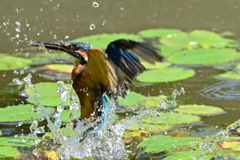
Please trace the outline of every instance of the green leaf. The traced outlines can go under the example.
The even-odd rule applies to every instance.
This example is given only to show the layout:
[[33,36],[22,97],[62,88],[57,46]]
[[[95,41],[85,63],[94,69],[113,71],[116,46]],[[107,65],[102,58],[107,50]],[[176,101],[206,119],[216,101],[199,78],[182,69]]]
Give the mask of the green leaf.
[[[62,122],[69,122],[70,117],[70,113],[73,112],[69,110],[65,110],[62,112],[61,113],[60,117]],[[80,117],[80,109],[76,111],[78,113],[75,114],[77,119],[78,118]]]
[[25,136],[21,137],[4,137],[0,138],[0,146],[19,146],[26,147],[34,145],[36,140],[37,140],[37,138],[33,138],[29,136]]
[[225,78],[234,79],[238,79],[236,80],[240,79],[240,71],[236,70],[238,71],[229,71],[222,74],[219,74],[218,77]]
[[[33,105],[27,104],[25,105],[21,104],[23,105],[12,106],[8,106],[4,108],[0,108],[0,122],[14,122],[23,121],[27,121],[31,120],[31,117],[35,118],[33,119],[38,119],[42,117],[42,113],[37,113],[33,111]],[[48,114],[52,114],[54,110],[54,108],[46,108]]]
[[[36,86],[36,90],[39,95],[38,99],[40,103],[41,104],[45,106],[57,106],[59,104],[60,100],[60,98],[57,92],[58,83],[48,82],[40,82],[42,83],[38,83],[34,86]],[[29,88],[25,89],[26,95],[27,93],[30,97],[27,100],[32,103],[36,103],[34,97],[34,88],[32,87],[27,87]],[[65,105],[69,105],[69,98],[67,98]],[[70,88],[70,84],[64,84],[69,88]]]
[[173,47],[169,46],[157,45],[153,46],[155,47],[160,50],[158,51],[157,51],[160,55],[165,56],[165,57],[175,53],[182,50],[182,48]]
[[162,95],[158,96],[154,96],[148,97],[142,102],[141,101],[141,105],[151,107],[159,107],[159,106],[161,103],[162,102],[165,100],[166,100],[167,97]]
[[126,106],[131,106],[139,103],[144,100],[144,96],[141,95],[141,94],[133,92],[129,92],[126,97],[126,98],[119,97],[118,102],[119,105]]
[[172,65],[172,63],[168,62],[163,62],[159,63],[161,62],[155,62],[157,63],[153,64],[146,62],[141,62],[144,67],[148,69],[163,69],[168,67]]
[[169,148],[181,146],[192,142],[200,140],[200,138],[186,137],[187,138],[179,137],[173,137],[161,135],[157,135],[159,136],[152,136],[146,139],[140,143],[140,146],[146,147],[146,148],[145,152],[149,153],[150,152],[159,152]]
[[51,65],[46,65],[46,68],[50,70],[53,70],[62,72],[66,72],[71,73],[73,68],[73,65],[63,64],[49,64]]
[[137,80],[141,82],[157,83],[160,82],[167,82],[181,80],[186,79],[193,76],[195,74],[194,70],[188,69],[189,70],[184,70],[181,68],[167,68],[163,69],[158,69],[147,71],[143,73],[138,76],[137,75]]
[[127,129],[127,130],[131,130],[136,131],[146,130],[152,133],[157,133],[165,131],[170,129],[173,127],[170,125],[164,125],[166,124],[162,125],[161,124],[159,125],[152,124],[146,123],[134,123],[130,125],[129,125]]
[[202,119],[198,116],[186,114],[178,113],[167,112],[169,113],[160,113],[160,116],[154,114],[150,114],[142,117],[140,117],[140,120],[145,123],[154,124],[166,124],[170,125],[179,124],[187,124],[199,122]]
[[9,157],[13,158],[18,156],[19,154],[18,150],[16,148],[9,146],[0,146],[0,157],[4,157],[11,158]]
[[[168,155],[165,159],[164,157],[164,160],[189,160],[193,158],[194,152],[195,151],[185,151],[183,152],[178,152],[169,156]],[[205,156],[200,159],[203,160],[211,160],[212,158],[213,157],[209,155],[205,155]]]
[[11,70],[25,67],[29,65],[32,61],[28,59],[18,57],[3,55],[5,54],[0,54],[1,57],[0,62],[0,70]]
[[138,40],[141,38],[138,35],[122,33],[115,33],[113,34],[101,34],[95,35],[84,37],[77,39],[73,40],[76,41],[87,42],[91,43],[94,48],[100,48],[105,49],[109,43],[118,39],[125,39]]
[[139,32],[140,35],[146,37],[158,37],[167,36],[173,34],[180,33],[183,31],[176,29],[147,29],[149,30],[144,30]]
[[226,48],[222,49],[217,49],[211,48],[213,49],[201,49],[189,50],[181,51],[170,56],[168,58],[169,61],[176,64],[189,65],[207,64],[211,64],[220,63],[237,59],[238,58],[240,58],[240,54],[238,51],[237,53],[235,49]]
[[209,31],[201,30],[194,30],[188,34],[183,32],[181,33],[179,33],[169,36],[162,37],[160,40],[161,43],[167,46],[177,47],[178,48],[182,48],[193,49],[201,47],[206,48],[216,47],[219,48],[230,47],[234,47],[238,46],[238,45],[237,41],[225,38],[223,38],[217,34],[213,32]]
[[177,108],[174,110],[181,113],[194,114],[204,115],[215,114],[222,113],[223,111],[222,109],[217,107],[204,105],[199,105],[193,104],[195,105],[181,105]]

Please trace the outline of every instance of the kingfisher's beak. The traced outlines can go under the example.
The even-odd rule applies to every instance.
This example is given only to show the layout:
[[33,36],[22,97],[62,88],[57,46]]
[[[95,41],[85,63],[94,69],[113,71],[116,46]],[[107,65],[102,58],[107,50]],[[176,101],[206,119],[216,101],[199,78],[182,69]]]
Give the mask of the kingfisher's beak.
[[47,52],[47,49],[57,50],[65,52],[69,54],[75,58],[75,59],[79,60],[82,64],[86,64],[87,60],[87,54],[85,50],[78,48],[80,47],[75,47],[75,45],[69,42],[63,42],[47,41],[34,41],[33,46],[38,46],[45,52]]

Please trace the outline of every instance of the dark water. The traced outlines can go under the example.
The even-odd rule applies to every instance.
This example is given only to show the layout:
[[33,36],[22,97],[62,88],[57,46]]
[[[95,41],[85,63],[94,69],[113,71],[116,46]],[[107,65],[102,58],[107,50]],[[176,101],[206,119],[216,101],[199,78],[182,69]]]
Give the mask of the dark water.
[[[93,34],[110,33],[137,33],[142,30],[156,28],[174,28],[186,31],[197,29],[202,29],[218,31],[223,31],[227,30],[235,33],[234,39],[238,39],[240,36],[239,28],[240,24],[240,0],[231,1],[221,0],[183,0],[179,1],[173,0],[135,0],[129,1],[125,0],[119,1],[113,0],[97,1],[100,6],[96,8],[91,4],[95,1],[83,0],[77,0],[65,1],[61,0],[37,1],[26,0],[18,1],[7,1],[1,0],[0,10],[1,14],[0,19],[0,52],[16,54],[20,51],[25,51],[29,40],[61,40],[66,41]],[[185,89],[186,93],[177,97],[178,104],[201,104],[217,106],[224,109],[226,113],[219,115],[202,117],[203,123],[213,126],[221,126],[229,124],[239,119],[240,85],[240,81],[236,80],[230,80],[228,81],[214,78],[213,76],[223,72],[219,70],[216,70],[211,66],[202,67],[198,66],[191,66],[196,72],[195,76],[186,80],[169,83],[165,83],[146,85],[137,85],[133,88],[143,94],[159,95],[160,90],[163,94],[170,95],[173,89],[180,90],[181,86]],[[27,75],[26,73],[16,75],[11,71],[0,71],[1,80],[0,87],[0,107],[3,107],[24,102],[24,98],[20,97],[18,94],[17,86],[12,83],[12,78],[17,78],[21,79]],[[4,135],[13,135],[18,133],[22,133],[21,128],[15,128],[16,124],[0,124],[0,128]],[[33,83],[47,81],[33,73]],[[97,29],[91,30],[89,28],[91,24],[95,24]],[[26,128],[24,132],[30,132]],[[106,24],[101,24],[106,20]]]

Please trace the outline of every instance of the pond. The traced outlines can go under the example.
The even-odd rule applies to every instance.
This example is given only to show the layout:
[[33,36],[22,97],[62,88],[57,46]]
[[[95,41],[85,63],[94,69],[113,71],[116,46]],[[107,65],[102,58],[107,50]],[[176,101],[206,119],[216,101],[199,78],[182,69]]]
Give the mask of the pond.
[[[68,55],[59,53],[46,54],[28,45],[30,41],[35,40],[68,41],[75,40],[92,42],[93,46],[99,48],[105,48],[110,41],[121,38],[127,38],[140,41],[145,40],[160,49],[159,54],[163,55],[165,59],[163,63],[156,66],[145,64],[148,71],[139,76],[130,87],[132,91],[127,99],[120,99],[116,111],[117,118],[112,117],[112,121],[108,123],[109,127],[122,129],[117,135],[110,135],[117,139],[105,139],[110,133],[104,131],[105,137],[100,141],[105,141],[98,149],[109,143],[119,149],[112,152],[113,158],[118,159],[169,159],[173,156],[186,157],[196,154],[203,154],[207,160],[212,157],[219,159],[226,157],[238,158],[239,147],[233,147],[232,151],[221,149],[225,147],[221,138],[228,138],[228,126],[239,119],[239,92],[240,88],[239,79],[240,68],[239,63],[239,45],[238,40],[240,36],[238,29],[240,16],[238,12],[239,4],[222,0],[215,1],[199,0],[186,0],[179,2],[169,0],[163,1],[110,1],[98,2],[82,0],[78,1],[74,0],[69,3],[61,0],[57,1],[52,0],[43,2],[21,1],[9,3],[4,3],[0,6],[2,13],[0,28],[1,41],[0,46],[2,57],[0,61],[0,76],[2,76],[0,86],[0,108],[6,108],[6,106],[18,106],[5,112],[0,121],[1,137],[21,137],[17,140],[6,140],[14,143],[24,159],[34,159],[32,153],[36,153],[35,149],[16,144],[22,142],[22,135],[26,135],[37,130],[39,138],[44,135],[39,126],[46,126],[49,122],[43,119],[36,121],[41,115],[32,113],[32,105],[19,107],[24,104],[31,103],[36,104],[36,98],[26,100],[29,94],[34,97],[34,91],[22,92],[24,82],[28,85],[44,82],[53,82],[48,86],[38,88],[49,88],[49,92],[42,92],[38,89],[40,104],[46,106],[57,106],[60,100],[52,101],[50,87],[57,96],[57,84],[64,87],[58,80],[64,81],[69,88],[72,59]],[[233,141],[238,138],[237,123],[231,128],[230,133]],[[47,146],[51,144],[56,147],[40,153],[50,156],[51,151],[56,151],[57,144],[48,142],[51,136],[47,136]],[[135,122],[140,117],[141,124],[137,126],[132,125],[124,132],[124,126]],[[99,140],[98,136],[85,142],[85,146],[91,148],[91,144]],[[150,146],[151,138],[162,139],[157,146]],[[29,113],[27,121],[15,114],[21,112]],[[54,66],[46,66],[46,64],[64,64],[69,64],[57,70]],[[175,122],[163,121],[169,118],[168,111],[174,114]],[[168,147],[164,142],[171,143],[176,140],[175,147]],[[161,125],[171,127],[159,129],[159,124],[154,121],[161,121]],[[214,108],[218,111],[203,113],[202,110],[210,110]],[[47,126],[45,131],[60,131]],[[49,98],[44,103],[40,97],[44,95]],[[82,148],[81,153],[95,157],[89,153]],[[197,108],[184,109],[188,104],[194,107],[195,103]],[[46,143],[38,145],[39,150],[46,147]],[[125,149],[120,135],[124,133]],[[129,118],[131,122],[120,122],[124,118]],[[152,118],[146,117],[151,113],[160,113],[160,115],[150,114]],[[176,137],[184,137],[187,139],[170,139]],[[0,147],[5,147],[6,143],[0,142]],[[111,156],[105,151],[103,157]],[[73,153],[73,157],[84,158]],[[188,118],[193,120],[189,122],[183,121]],[[184,117],[186,113],[194,117]],[[123,33],[118,36],[112,33]],[[67,121],[62,120],[65,127]],[[145,127],[146,123],[153,125]],[[202,145],[202,151],[197,148]],[[6,153],[8,148],[2,148]],[[125,152],[122,158],[120,152]],[[9,116],[13,120],[6,120]],[[72,145],[71,138],[68,145]],[[195,145],[188,143],[194,141]],[[77,143],[74,147],[80,147]],[[116,144],[110,142],[115,140]],[[107,32],[107,35],[100,35]],[[31,136],[27,141],[31,141]],[[198,153],[193,153],[196,149]],[[213,145],[213,149],[209,149]]]

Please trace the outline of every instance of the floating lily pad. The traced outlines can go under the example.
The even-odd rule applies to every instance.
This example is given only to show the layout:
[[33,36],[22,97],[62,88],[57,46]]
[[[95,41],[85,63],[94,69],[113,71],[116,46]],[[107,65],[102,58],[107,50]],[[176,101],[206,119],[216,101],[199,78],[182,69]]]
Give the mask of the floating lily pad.
[[0,146],[0,157],[13,158],[18,156],[19,154],[18,150],[16,148],[9,146]]
[[177,108],[174,110],[181,113],[194,114],[204,115],[215,114],[222,113],[223,111],[222,109],[217,107],[204,105],[199,105],[193,104],[195,105],[181,105]]
[[167,113],[160,113],[160,116],[154,115],[156,114],[151,114],[141,117],[141,121],[144,123],[155,124],[166,124],[170,125],[181,124],[187,124],[199,122],[202,119],[198,116],[193,115],[178,113],[174,113],[171,112]]
[[192,142],[200,140],[200,138],[186,137],[173,137],[161,135],[157,135],[159,136],[152,136],[146,139],[140,143],[140,146],[146,147],[146,148],[145,152],[149,153],[150,152],[159,152],[169,148],[181,146]]
[[[166,160],[189,160],[193,158],[194,152],[195,151],[185,151],[183,152],[178,152],[172,155],[168,156],[165,158],[163,159]],[[203,156],[205,157],[201,157],[201,160],[211,160],[212,158],[212,156],[208,155]]]
[[66,72],[71,73],[73,68],[73,65],[63,64],[49,64],[51,65],[46,65],[46,68],[52,70],[63,72]]
[[76,41],[87,42],[91,43],[94,48],[100,48],[105,49],[109,43],[118,39],[127,39],[136,40],[140,40],[140,37],[138,35],[122,33],[116,33],[112,34],[101,34],[95,35],[84,37],[77,39],[73,40]]
[[130,125],[127,129],[128,130],[136,131],[140,131],[145,130],[152,133],[157,133],[165,131],[170,129],[173,127],[170,125],[158,125],[146,123],[134,123]]
[[[40,103],[41,104],[45,106],[57,106],[59,104],[60,100],[60,98],[57,92],[58,83],[48,82],[40,82],[42,83],[38,83],[34,86],[36,86],[36,90],[39,95],[38,100]],[[25,89],[25,92],[30,96],[27,100],[32,103],[36,103],[34,97],[34,88],[32,87],[28,87],[30,88]],[[67,98],[65,105],[68,105],[69,103],[69,98]],[[65,84],[69,89],[70,85],[71,84]]]
[[[42,113],[37,113],[33,111],[33,105],[28,104],[24,105],[23,104],[21,105],[13,106],[9,106],[4,108],[0,108],[0,122],[14,122],[23,121],[27,121],[31,120],[31,117],[35,118],[33,119],[38,119],[42,117]],[[54,108],[46,108],[46,111],[49,113],[47,114],[52,114],[54,110]]]
[[240,58],[240,53],[233,49],[228,48],[218,49],[210,48],[212,49],[201,49],[189,50],[181,51],[172,55],[168,57],[168,60],[173,63],[185,65],[189,65],[206,64],[212,64],[225,62],[237,59],[238,58]]
[[19,146],[26,147],[34,145],[36,140],[37,140],[37,138],[33,138],[29,136],[23,136],[18,137],[4,137],[0,138],[0,146]]
[[179,48],[183,48],[192,49],[201,47],[204,48],[208,48],[215,47],[219,48],[230,47],[238,46],[238,45],[237,41],[225,38],[223,38],[216,33],[210,31],[200,30],[195,30],[188,34],[183,32],[179,33],[169,36],[162,37],[160,40],[161,43],[167,46],[170,46]]
[[140,35],[146,37],[158,37],[167,36],[173,34],[180,33],[183,31],[176,29],[147,29],[149,30],[144,30],[139,32]]
[[160,96],[153,96],[146,98],[142,103],[141,101],[141,105],[151,107],[159,107],[161,103],[165,100],[166,100],[167,97],[162,95]]
[[138,93],[133,92],[129,92],[126,97],[126,98],[119,97],[118,102],[119,105],[126,106],[131,106],[139,103],[144,100],[144,96]]
[[[71,111],[69,110],[65,110],[62,112],[61,113],[60,117],[62,122],[69,122],[70,116]],[[80,116],[80,110],[81,109],[77,110],[76,117],[77,118],[81,117]]]
[[18,57],[3,55],[5,54],[1,54],[0,65],[0,70],[11,70],[25,67],[29,65],[32,61],[28,59]]
[[146,130],[125,130],[125,132],[123,134],[123,138],[136,137],[143,137],[144,136],[145,137],[150,135],[150,132]]
[[225,140],[227,141],[222,141],[217,143],[217,144],[219,147],[234,151],[240,151],[240,140]]
[[157,63],[153,64],[146,62],[141,62],[145,68],[150,69],[163,69],[168,67],[172,65],[173,64],[169,62],[165,62],[159,63],[161,62],[155,62]]
[[159,52],[160,55],[165,56],[165,57],[177,52],[182,50],[182,48],[173,47],[169,46],[157,45],[153,46],[155,47],[160,50],[156,52]]
[[193,76],[195,74],[194,70],[190,69],[185,70],[181,68],[166,68],[164,69],[158,69],[147,71],[143,73],[138,76],[137,75],[137,80],[141,82],[157,83],[160,82],[167,82],[181,80],[186,79]]
[[220,74],[217,76],[223,78],[236,79],[240,79],[240,71],[238,70],[234,71],[229,71],[222,74]]

